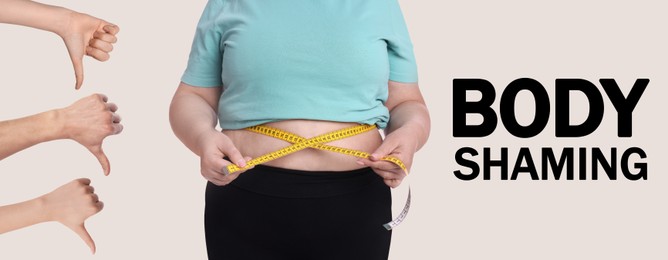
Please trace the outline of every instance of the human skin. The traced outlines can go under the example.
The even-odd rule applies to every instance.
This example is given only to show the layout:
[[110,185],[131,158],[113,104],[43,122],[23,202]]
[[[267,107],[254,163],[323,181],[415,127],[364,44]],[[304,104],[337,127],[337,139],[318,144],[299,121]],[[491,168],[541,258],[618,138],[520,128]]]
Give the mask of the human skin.
[[103,140],[108,136],[118,134],[123,130],[120,116],[114,112],[119,108],[113,103],[108,103],[108,98],[101,94],[94,94],[79,100],[67,107],[48,111],[34,115],[18,119],[0,122],[0,160],[39,143],[61,139],[71,139],[86,147],[99,161],[106,176],[110,173],[110,163],[102,148]]
[[92,57],[100,61],[105,61],[110,58],[109,54],[113,49],[113,45],[117,40],[116,35],[119,31],[119,27],[108,22],[86,14],[76,12],[65,8],[47,5],[27,0],[0,0],[0,23],[7,23],[31,27],[52,32],[56,34],[62,38],[65,44],[73,65],[76,80],[75,89],[79,89],[83,82],[84,77],[83,68],[83,58],[84,54]]
[[86,229],[84,223],[86,219],[102,210],[104,205],[99,199],[90,183],[90,179],[77,179],[66,184],[58,188],[51,192],[34,199],[11,205],[0,207],[0,234],[30,226],[36,224],[46,222],[55,221],[60,223],[67,227],[80,236],[89,247],[93,254],[96,250],[95,243]]
[[[398,187],[405,176],[402,169],[390,162],[379,160],[385,156],[393,156],[399,158],[410,170],[415,152],[423,146],[427,140],[430,132],[430,120],[428,111],[417,83],[403,83],[388,81],[389,97],[385,104],[390,111],[391,119],[385,131],[385,139],[381,140],[379,134],[372,131],[361,135],[346,138],[329,144],[371,152],[372,156],[368,159],[355,159],[351,157],[346,161],[339,154],[309,149],[266,163],[269,165],[302,170],[346,170],[368,166],[384,179],[385,183],[391,187]],[[202,88],[191,86],[181,82],[173,98],[170,108],[170,120],[174,133],[189,149],[200,157],[202,174],[204,178],[219,186],[228,184],[244,171],[236,172],[228,175],[223,172],[224,168],[232,162],[242,168],[249,159],[285,146],[286,142],[242,130],[225,130],[221,132],[216,130],[218,101],[222,88]],[[320,134],[353,125],[355,123],[348,123],[307,120],[286,120],[267,124],[273,127],[279,128],[307,138]],[[224,160],[226,155],[231,161]]]

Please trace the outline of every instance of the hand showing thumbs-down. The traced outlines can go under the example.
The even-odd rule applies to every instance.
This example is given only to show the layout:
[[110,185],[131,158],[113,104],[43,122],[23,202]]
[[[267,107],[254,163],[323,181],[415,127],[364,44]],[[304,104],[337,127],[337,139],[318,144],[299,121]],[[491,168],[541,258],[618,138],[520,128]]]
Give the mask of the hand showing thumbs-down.
[[41,197],[46,221],[56,221],[67,227],[80,236],[83,241],[90,247],[92,253],[95,253],[96,248],[93,240],[85,228],[84,221],[89,217],[101,211],[104,205],[94,192],[94,188],[90,184],[90,180],[84,178],[72,181]]
[[0,234],[17,229],[44,222],[56,221],[67,227],[80,236],[83,241],[89,246],[92,253],[96,250],[95,243],[86,229],[84,223],[87,218],[101,211],[104,205],[94,192],[94,188],[90,184],[90,180],[85,178],[72,181],[58,188],[53,191],[35,199],[12,205],[0,207]]

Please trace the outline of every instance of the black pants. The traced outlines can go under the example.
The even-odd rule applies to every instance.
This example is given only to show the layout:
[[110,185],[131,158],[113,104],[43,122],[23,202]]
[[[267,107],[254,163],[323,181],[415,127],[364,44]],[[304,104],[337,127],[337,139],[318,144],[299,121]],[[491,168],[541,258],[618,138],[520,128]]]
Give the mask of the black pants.
[[208,254],[210,260],[237,260],[241,259],[276,260],[280,259],[293,260],[384,260],[388,258],[391,235],[382,225],[391,221],[391,196],[389,188],[383,183],[382,179],[369,168],[340,172],[320,172],[295,170],[259,165],[243,174],[229,185],[220,187],[208,182],[206,193],[205,228]]

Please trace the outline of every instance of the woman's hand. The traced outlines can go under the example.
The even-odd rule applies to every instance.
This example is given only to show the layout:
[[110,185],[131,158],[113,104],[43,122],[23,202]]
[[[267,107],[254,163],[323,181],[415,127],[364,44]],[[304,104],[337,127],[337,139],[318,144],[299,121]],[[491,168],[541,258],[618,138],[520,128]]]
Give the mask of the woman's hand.
[[113,44],[117,42],[116,34],[119,32],[119,27],[100,19],[86,14],[71,11],[62,27],[55,32],[63,39],[72,62],[75,72],[76,82],[75,89],[79,89],[83,82],[84,77],[83,70],[83,58],[84,54],[92,57],[100,61],[107,61],[110,57],[109,53],[113,50]]
[[[227,166],[233,162],[240,167],[245,167],[247,161],[252,159],[249,157],[243,157],[230,139],[224,134],[213,129],[201,134],[198,140],[198,146],[202,150],[197,154],[200,154],[201,168],[201,173],[204,178],[218,186],[223,186],[230,183],[246,170],[242,170],[229,174],[227,171]],[[222,159],[226,156],[229,160]]]
[[44,215],[46,221],[56,221],[67,227],[80,236],[89,247],[94,254],[96,249],[93,239],[87,231],[84,224],[86,219],[102,210],[104,205],[94,192],[94,188],[89,185],[91,180],[83,178],[72,181],[37,199],[41,202]]
[[110,164],[108,159],[102,149],[103,140],[108,136],[118,134],[123,130],[123,126],[120,124],[121,120],[120,116],[115,113],[118,108],[114,103],[107,103],[108,99],[105,95],[99,94],[95,94],[81,99],[66,108],[57,110],[62,127],[61,133],[67,138],[71,139],[79,143],[88,149],[99,161],[106,175],[110,174]]
[[382,157],[388,156],[392,156],[401,160],[409,172],[412,165],[414,155],[424,144],[428,138],[430,130],[430,124],[429,113],[417,83],[405,83],[390,81],[388,83],[389,95],[385,105],[390,112],[390,120],[385,130],[386,136],[382,144],[372,155],[370,159],[364,159],[358,160],[358,164],[372,167],[374,171],[382,177],[387,185],[393,188],[398,187],[407,174],[401,168],[393,163],[381,160]]
[[387,135],[382,144],[374,151],[369,159],[358,159],[357,163],[361,165],[370,167],[380,176],[384,179],[385,184],[392,188],[398,187],[401,183],[403,179],[407,176],[403,169],[397,165],[391,162],[382,160],[383,157],[390,156],[400,159],[408,170],[410,170],[415,152],[417,151],[418,143],[417,139],[415,138],[416,134],[408,127],[400,128]]

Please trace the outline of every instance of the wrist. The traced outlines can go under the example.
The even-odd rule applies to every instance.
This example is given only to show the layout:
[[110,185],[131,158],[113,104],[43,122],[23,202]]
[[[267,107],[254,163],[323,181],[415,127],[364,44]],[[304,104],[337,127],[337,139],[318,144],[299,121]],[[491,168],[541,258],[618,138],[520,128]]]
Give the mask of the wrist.
[[66,125],[66,117],[63,109],[54,109],[44,113],[45,121],[46,123],[43,125],[47,128],[45,130],[50,140],[67,139],[69,138],[69,132]]
[[27,202],[33,213],[34,214],[30,214],[35,217],[35,223],[39,223],[53,221],[50,217],[48,206],[46,199],[42,196],[39,197],[34,199]]
[[397,137],[404,141],[403,144],[410,148],[412,152],[416,152],[419,150],[420,146],[421,135],[422,129],[420,125],[416,124],[407,123],[392,131],[389,135],[401,135]]
[[206,144],[210,142],[209,138],[213,134],[219,133],[213,128],[211,129],[204,129],[196,132],[195,143],[196,145],[194,151],[198,156],[202,156],[204,153],[204,149],[205,151]]
[[72,18],[77,12],[61,7],[53,6],[54,10],[53,9],[53,14],[52,24],[47,30],[52,32],[56,34],[61,37],[61,38],[65,36],[71,24]]

